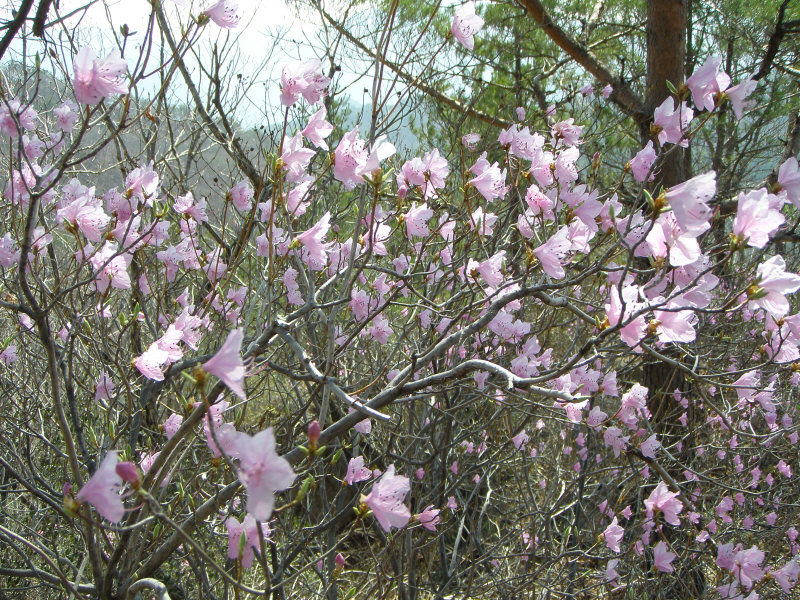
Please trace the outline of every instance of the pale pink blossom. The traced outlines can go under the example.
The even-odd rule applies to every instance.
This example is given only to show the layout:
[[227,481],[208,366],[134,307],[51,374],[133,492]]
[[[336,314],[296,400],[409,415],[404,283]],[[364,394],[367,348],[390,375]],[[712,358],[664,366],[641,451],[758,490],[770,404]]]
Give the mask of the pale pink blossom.
[[319,271],[324,269],[327,262],[327,254],[330,244],[323,242],[323,239],[327,234],[330,229],[330,213],[328,210],[313,227],[296,236],[296,240],[302,244],[303,248],[301,256],[305,264],[315,271]]
[[76,495],[76,499],[93,505],[101,516],[110,522],[117,523],[121,521],[124,515],[124,507],[120,491],[123,482],[121,476],[115,471],[119,459],[116,451],[110,451],[105,457],[97,470]]
[[666,573],[671,573],[675,570],[671,563],[673,562],[677,555],[669,551],[665,542],[661,541],[654,547],[653,558],[653,565],[660,571]]
[[797,585],[798,579],[800,576],[800,565],[796,559],[792,559],[779,569],[771,572],[771,576],[779,585],[784,593],[788,593]]
[[396,152],[396,148],[382,136],[376,140],[369,152],[366,148],[366,142],[358,137],[358,126],[342,137],[334,153],[334,178],[343,183],[346,189],[351,190],[357,185],[364,182],[364,175],[369,174],[379,168],[379,162],[388,158]]
[[76,99],[80,104],[95,105],[105,98],[118,94],[126,94],[128,89],[125,77],[128,70],[128,64],[114,51],[104,59],[97,58],[93,50],[88,47],[83,47],[76,56],[73,63],[74,75],[73,83]]
[[473,151],[477,150],[477,145],[481,138],[480,134],[476,133],[468,133],[461,137],[461,142],[468,150]]
[[433,210],[429,209],[426,202],[418,207],[413,203],[408,212],[404,216],[404,222],[406,226],[407,235],[410,239],[414,237],[426,237],[430,235],[430,231],[426,222],[433,216]]
[[241,351],[243,339],[243,327],[231,330],[222,346],[214,356],[202,365],[203,370],[217,377],[233,392],[243,400],[247,399],[244,389],[245,367],[241,355]]
[[651,181],[655,178],[655,174],[650,172],[651,167],[656,158],[656,153],[651,139],[644,148],[638,152],[630,162],[631,169],[634,179],[638,182],[644,182],[648,177],[649,172],[649,180]]
[[180,414],[174,413],[167,418],[163,424],[163,428],[167,439],[171,439],[183,423],[183,418]]
[[644,502],[647,511],[651,514],[658,510],[662,513],[666,522],[672,525],[676,526],[680,524],[680,519],[678,515],[683,509],[683,504],[677,497],[679,493],[670,491],[665,483],[661,481]]
[[352,485],[355,483],[367,480],[372,476],[372,471],[364,466],[364,459],[362,455],[349,459],[345,481],[348,485]]
[[334,129],[333,125],[326,120],[327,113],[326,109],[323,105],[309,120],[306,126],[301,133],[318,148],[328,150],[329,148],[325,140]]
[[791,157],[779,166],[777,177],[777,184],[781,191],[785,192],[787,197],[795,206],[800,207],[800,170],[798,167],[798,162],[795,157]]
[[363,503],[371,510],[381,526],[387,533],[392,527],[399,528],[404,527],[410,519],[410,511],[403,503],[406,495],[410,490],[410,483],[407,477],[395,475],[395,466],[391,464],[381,478],[373,485],[369,495],[362,498]]
[[789,302],[784,295],[793,293],[800,289],[800,275],[785,271],[786,264],[782,256],[776,255],[758,266],[756,284],[758,288],[756,292],[750,295],[749,305],[752,311],[761,307],[774,318],[779,319],[786,315],[790,309]]
[[103,400],[110,400],[111,396],[115,387],[113,381],[110,377],[107,372],[103,371],[98,378],[95,387],[94,401]]
[[282,90],[281,101],[284,106],[290,106],[298,100],[300,95],[310,104],[318,104],[326,92],[330,79],[322,75],[322,62],[316,58],[303,62],[295,62],[284,67],[282,71],[281,86]]
[[785,218],[780,211],[772,208],[770,196],[764,187],[747,193],[739,192],[737,214],[733,224],[732,234],[739,240],[746,241],[747,245],[758,248],[764,248],[768,242],[770,236],[784,223]]
[[750,96],[757,86],[757,81],[753,79],[749,78],[727,89],[726,93],[730,101],[734,113],[737,119],[741,120],[744,111],[752,102],[746,102],[746,99]]
[[68,133],[73,130],[78,118],[79,114],[77,105],[71,101],[67,100],[60,105],[53,111],[56,118],[56,127],[63,132]]
[[681,229],[687,237],[696,237],[711,228],[709,221],[712,215],[712,210],[707,203],[716,194],[716,175],[715,171],[710,171],[668,189],[665,196]]
[[688,147],[688,139],[684,139],[684,132],[688,127],[694,115],[692,109],[688,108],[685,102],[681,102],[676,110],[675,103],[672,97],[668,97],[654,110],[654,120],[653,124],[658,131],[657,138],[660,145],[667,143],[677,144],[684,147]]
[[[241,564],[243,568],[249,568],[254,561],[255,553],[260,551],[260,542],[259,540],[257,522],[251,514],[247,514],[241,523],[233,516],[229,517],[225,522],[228,535],[228,557],[232,559],[239,559],[240,549],[240,545],[243,546],[241,557]],[[265,539],[271,533],[269,527],[262,523],[262,529]],[[244,544],[241,544],[241,539],[244,535]]]
[[764,578],[764,572],[760,566],[765,557],[765,553],[755,546],[753,546],[749,549],[745,550],[739,550],[734,556],[732,572],[735,578],[743,588],[749,589],[757,582]]
[[436,527],[440,522],[439,513],[442,511],[434,508],[434,505],[429,505],[422,512],[415,515],[416,519],[420,522],[422,526],[430,531],[434,532],[436,531]]
[[610,287],[609,302],[605,305],[606,315],[611,326],[621,325],[620,334],[622,340],[630,347],[636,347],[646,334],[647,325],[645,317],[642,313],[631,320],[631,316],[646,307],[646,303],[639,301],[639,290],[638,286],[625,285],[622,289],[621,295],[617,286]]
[[19,134],[17,121],[22,130],[31,130],[35,129],[38,116],[37,112],[29,105],[23,104],[16,98],[6,102],[0,102],[0,132],[15,139]]
[[206,16],[219,27],[227,29],[235,28],[239,23],[241,18],[237,13],[239,3],[234,0],[220,0],[206,8],[200,15],[200,17]]
[[474,165],[471,170],[477,175],[472,179],[467,182],[477,189],[488,202],[491,202],[498,198],[504,197],[509,188],[506,184],[506,170],[500,170],[497,162],[483,168],[479,168],[477,173]]
[[273,429],[270,427],[252,437],[241,432],[236,438],[236,448],[240,460],[239,467],[239,478],[247,492],[247,511],[258,521],[268,521],[271,515],[274,507],[274,497],[276,493],[291,486],[297,476],[288,461],[277,454]]
[[231,188],[228,193],[236,209],[242,212],[248,211],[252,208],[252,204],[255,192],[254,191],[247,180],[242,180]]
[[8,344],[0,353],[0,362],[7,366],[16,362],[19,358],[17,352],[17,346],[13,344]]
[[455,39],[470,51],[474,50],[474,35],[480,31],[484,24],[484,20],[475,13],[474,3],[470,1],[456,8],[453,20],[451,26],[451,32]]
[[615,516],[612,521],[604,531],[603,536],[606,544],[608,548],[617,553],[620,553],[620,542],[624,535],[624,530],[618,523],[617,517]]
[[529,442],[529,436],[526,432],[524,428],[512,438],[512,442],[515,448],[519,450]]
[[571,242],[567,237],[570,230],[566,227],[562,227],[542,245],[534,249],[533,253],[539,260],[544,271],[551,277],[555,279],[563,279],[566,275],[563,264],[568,260],[568,255],[572,246]]
[[730,84],[731,80],[727,74],[720,70],[722,59],[719,57],[708,57],[702,66],[698,67],[692,75],[686,80],[686,84],[690,89],[695,106],[700,109],[705,109],[709,111],[714,110],[716,101],[715,96],[718,93],[726,90]]
[[640,450],[641,448],[642,455],[648,458],[655,459],[656,457],[656,452],[661,445],[657,438],[656,434],[651,435],[651,436],[641,443]]

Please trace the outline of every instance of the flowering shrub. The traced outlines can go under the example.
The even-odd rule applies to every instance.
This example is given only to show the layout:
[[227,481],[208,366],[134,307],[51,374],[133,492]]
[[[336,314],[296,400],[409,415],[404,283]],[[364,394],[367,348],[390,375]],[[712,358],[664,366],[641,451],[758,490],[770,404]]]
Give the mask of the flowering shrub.
[[[582,154],[583,126],[571,116],[514,111],[518,121],[489,140],[468,134],[452,155],[425,146],[406,160],[388,138],[330,121],[329,80],[318,59],[287,65],[272,92],[286,111],[278,144],[254,162],[233,138],[224,145],[238,168],[215,196],[199,197],[167,156],[131,161],[125,136],[155,118],[154,105],[132,99],[147,67],[84,47],[75,53],[63,100],[48,106],[28,80],[0,105],[0,131],[6,143],[0,259],[4,332],[2,354],[0,539],[12,550],[0,571],[13,588],[36,584],[80,597],[120,598],[148,586],[207,597],[246,592],[305,598],[347,587],[353,597],[507,597],[514,590],[551,589],[596,598],[627,587],[635,598],[655,584],[671,597],[757,598],[792,592],[800,572],[795,521],[800,322],[792,295],[800,289],[796,252],[786,249],[800,206],[800,175],[796,158],[773,162],[775,182],[722,199],[714,170],[664,188],[659,171],[674,148],[693,145],[698,128],[730,107],[742,119],[756,82],[733,83],[713,56],[653,112],[650,137],[630,159],[615,190],[597,188],[588,173],[603,166]],[[182,66],[190,41],[204,26],[237,27],[236,2],[218,2],[187,23],[182,40],[173,40],[162,8],[153,9],[174,63]],[[471,2],[456,9],[450,34],[470,51],[484,23]],[[118,150],[122,171],[113,185],[102,185],[89,167],[94,156]],[[644,381],[654,362],[669,374],[665,382]],[[227,126],[208,118],[204,124],[222,144]]]

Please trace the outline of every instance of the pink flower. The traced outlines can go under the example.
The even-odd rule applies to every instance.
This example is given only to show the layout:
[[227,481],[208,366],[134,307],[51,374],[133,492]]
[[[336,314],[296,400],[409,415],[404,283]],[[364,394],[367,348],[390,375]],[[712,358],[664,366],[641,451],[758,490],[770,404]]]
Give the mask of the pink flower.
[[[487,201],[491,202],[498,198],[504,197],[510,186],[505,185],[506,177],[506,170],[500,170],[497,161],[495,163],[480,170],[473,179],[469,180],[469,184],[476,188]],[[475,171],[473,167],[473,174]]]
[[681,343],[686,343],[694,341],[696,337],[696,332],[693,325],[698,319],[692,310],[675,310],[683,303],[675,302],[671,302],[666,305],[665,310],[654,310],[655,321],[653,322],[656,326],[656,330],[660,343],[667,343],[674,342]]
[[620,332],[621,339],[630,347],[636,347],[645,336],[647,325],[644,315],[641,314],[631,320],[631,315],[645,308],[646,304],[639,301],[639,286],[623,286],[621,296],[617,286],[612,287],[610,292],[609,303],[604,305],[610,326],[622,325]]
[[688,127],[693,117],[693,111],[687,107],[686,102],[681,102],[676,111],[674,101],[672,97],[668,97],[654,110],[654,120],[653,124],[658,132],[657,137],[659,144],[671,143],[686,147],[688,146],[688,140],[684,138],[684,132]]
[[281,159],[283,163],[283,168],[287,173],[286,178],[288,182],[297,183],[302,181],[305,175],[305,170],[316,153],[313,149],[303,147],[303,140],[301,132],[297,131],[291,138],[284,138]]
[[776,255],[757,267],[757,290],[749,296],[750,300],[749,305],[752,311],[762,307],[777,320],[789,313],[790,306],[784,294],[794,293],[800,288],[800,276],[796,274],[785,272],[785,262],[782,256]]
[[764,572],[759,566],[765,557],[765,553],[755,546],[754,546],[746,550],[739,550],[734,557],[734,565],[732,571],[734,576],[745,589],[750,589],[753,584],[764,578]]
[[245,367],[240,354],[243,340],[243,328],[236,328],[229,333],[223,345],[214,356],[202,365],[203,370],[217,377],[232,391],[243,400],[246,400],[246,395],[243,387],[245,375]]
[[67,100],[59,106],[53,111],[56,117],[56,125],[59,130],[66,133],[72,131],[78,118],[78,107],[71,101]]
[[163,424],[164,431],[167,439],[171,439],[183,423],[183,417],[176,413],[174,413],[168,417]]
[[717,550],[717,557],[714,563],[719,567],[728,570],[732,570],[734,566],[734,560],[735,552],[733,543],[726,544],[719,544]]
[[372,172],[379,168],[379,162],[391,156],[396,152],[396,148],[382,136],[376,140],[368,153],[365,147],[365,141],[358,138],[358,126],[344,135],[340,141],[334,154],[334,177],[345,185],[345,189],[352,190],[357,185],[364,182],[363,176]]
[[0,353],[0,361],[7,366],[14,363],[18,360],[17,350],[17,346],[13,344],[8,344]]
[[666,573],[670,573],[674,572],[674,568],[671,564],[676,557],[676,554],[668,551],[667,546],[664,541],[660,541],[654,549],[654,566],[660,571]]
[[110,451],[106,456],[98,469],[86,483],[76,496],[77,500],[91,504],[95,507],[99,514],[110,522],[117,523],[121,521],[124,515],[124,505],[119,492],[122,485],[122,479],[116,471],[116,467],[119,459],[116,451]]
[[753,102],[745,103],[745,100],[750,96],[757,86],[757,81],[749,78],[735,86],[726,89],[726,93],[731,103],[733,111],[737,119],[741,120],[746,104],[750,104]]
[[234,205],[238,210],[243,212],[251,209],[254,196],[254,191],[247,180],[242,180],[231,188],[228,193]]
[[430,531],[435,532],[436,530],[436,526],[440,523],[440,519],[439,515],[440,511],[439,509],[434,509],[434,505],[430,505],[425,508],[425,510],[415,516],[418,521],[422,524],[422,526]]
[[387,533],[392,527],[399,528],[404,527],[410,519],[410,511],[403,503],[406,495],[410,490],[410,483],[407,477],[395,475],[395,466],[391,464],[381,478],[373,485],[369,495],[362,498],[363,503],[371,510],[381,526]]
[[517,434],[511,439],[516,449],[519,450],[526,445],[530,438],[524,429]]
[[300,95],[310,104],[318,104],[325,93],[331,80],[322,74],[322,62],[316,58],[303,62],[296,62],[284,67],[282,71],[281,86],[282,90],[281,101],[284,106],[291,106],[298,100]]
[[502,250],[484,261],[480,263],[475,267],[475,271],[481,276],[486,284],[492,288],[496,288],[502,283],[504,278],[502,272],[502,264],[505,258],[505,251]]
[[[574,118],[570,118],[556,123],[551,127],[551,133],[554,139],[556,148],[565,145],[571,147],[578,145],[582,143],[580,139],[584,126],[575,125]],[[572,153],[572,160],[577,160],[579,153]]]
[[152,206],[154,197],[158,194],[160,183],[160,177],[153,169],[153,163],[152,161],[147,165],[141,165],[130,172],[126,177],[125,183],[126,195],[133,196],[141,200],[146,202],[148,206]]
[[451,26],[451,32],[455,39],[470,51],[474,50],[474,35],[480,31],[484,24],[484,20],[475,13],[474,3],[470,1],[455,9],[455,14]]
[[272,428],[270,427],[252,437],[241,432],[237,437],[236,450],[240,458],[239,471],[239,478],[247,492],[247,511],[258,521],[268,521],[273,511],[275,493],[291,486],[297,476],[288,461],[276,454],[276,444]]
[[543,269],[548,275],[554,279],[563,279],[566,273],[562,264],[566,261],[572,245],[570,241],[567,237],[570,230],[566,227],[562,227],[542,245],[534,249],[533,253],[539,260]]
[[619,457],[621,452],[627,445],[630,438],[629,436],[622,436],[622,430],[615,426],[607,428],[604,433],[604,442],[607,447],[612,447],[615,457]]
[[92,49],[88,47],[83,47],[76,56],[73,63],[74,73],[73,85],[77,101],[83,104],[94,105],[104,99],[116,94],[125,94],[129,91],[124,77],[128,70],[128,64],[114,52],[104,59],[98,59]]
[[306,127],[302,130],[302,134],[317,147],[326,150],[330,149],[325,141],[324,141],[334,129],[333,125],[326,120],[326,108],[323,106],[311,117]]
[[715,94],[726,90],[730,84],[730,78],[727,74],[720,70],[722,59],[718,57],[708,57],[702,66],[700,67],[686,80],[686,84],[691,91],[694,104],[698,108],[710,111],[714,110],[715,104]]
[[619,559],[613,559],[608,561],[605,573],[605,577],[607,582],[612,582],[620,578],[620,574],[615,570],[619,562]]
[[455,496],[450,496],[446,505],[446,506],[449,510],[454,511],[458,509],[458,505],[454,497]]
[[89,195],[82,195],[57,211],[57,222],[61,223],[65,222],[79,229],[88,240],[97,243],[103,239],[103,232],[110,221],[110,217],[105,213],[99,200]]
[[364,460],[363,456],[356,456],[358,457],[351,458],[348,464],[347,472],[345,477],[345,481],[348,485],[352,485],[355,483],[369,479],[372,475],[372,471],[364,466]]
[[624,530],[618,523],[617,517],[615,516],[609,526],[604,530],[603,535],[605,542],[609,549],[617,553],[620,553],[620,546],[619,544],[624,535]]
[[372,325],[368,331],[368,334],[380,344],[385,345],[394,332],[389,323],[388,319],[382,314],[378,314],[372,322]]
[[427,237],[430,233],[427,222],[433,215],[433,210],[429,209],[425,203],[418,207],[414,202],[408,212],[404,216],[404,222],[406,226],[407,235],[410,239],[413,237]]
[[139,371],[146,377],[151,380],[160,381],[164,380],[163,370],[162,365],[167,361],[169,354],[166,350],[162,349],[157,341],[152,343],[144,353],[135,359],[134,364]]
[[641,443],[640,448],[643,456],[653,459],[656,457],[655,454],[658,449],[661,445],[657,438],[656,434],[654,434]]
[[468,150],[473,151],[477,150],[477,145],[481,138],[480,134],[476,133],[469,133],[461,137],[461,142]]
[[320,271],[324,269],[327,262],[327,251],[330,245],[322,241],[327,234],[330,228],[330,213],[328,210],[313,227],[302,233],[297,236],[295,239],[303,245],[302,259],[309,268],[315,271]]
[[771,573],[772,578],[776,581],[785,593],[789,593],[793,587],[797,586],[798,577],[800,577],[800,563],[799,565],[796,559],[791,560],[779,569]]
[[798,167],[798,160],[794,157],[790,157],[779,167],[777,179],[780,189],[786,193],[788,199],[796,206],[800,207],[800,170]]
[[[227,401],[223,400],[210,406],[207,413],[203,419],[203,427],[206,438],[207,444],[212,453],[216,457],[220,457],[223,451],[228,455],[235,455],[237,452],[236,443],[239,433],[234,426],[223,422],[223,413],[227,410],[230,405]],[[219,441],[219,446],[215,443]]]
[[238,7],[238,2],[231,0],[220,0],[207,8],[201,13],[201,17],[206,16],[218,26],[222,28],[230,29],[236,27],[240,21],[240,17],[237,13]]
[[706,202],[716,194],[716,173],[712,170],[668,189],[665,195],[681,229],[687,237],[696,237],[711,228],[709,222],[713,212]]
[[[631,169],[634,179],[638,182],[644,182],[656,157],[656,153],[651,139],[644,148],[638,152],[634,158],[630,162]],[[652,181],[656,174],[650,174],[649,180]]]
[[770,196],[764,187],[747,193],[739,192],[737,214],[734,221],[732,233],[739,240],[746,241],[747,245],[758,248],[763,248],[768,243],[770,235],[776,231],[784,222],[785,218],[781,212],[771,207]]
[[683,508],[682,502],[677,498],[678,492],[670,492],[665,483],[661,481],[645,501],[645,506],[648,512],[652,513],[656,510],[661,511],[666,522],[672,525],[676,526],[680,524],[679,514]]
[[101,372],[95,387],[95,395],[94,397],[95,401],[102,400],[109,400],[115,386],[112,380],[105,371]]
[[[243,568],[249,568],[253,563],[255,552],[260,551],[260,542],[258,538],[258,530],[257,523],[253,516],[248,514],[241,523],[233,516],[229,517],[225,522],[229,539],[228,557],[232,559],[239,558],[240,547],[243,547],[242,551],[241,562]],[[264,524],[262,528],[265,539],[269,536],[271,532],[268,526]],[[244,535],[244,543],[240,542]]]
[[187,218],[191,218],[198,222],[207,222],[208,218],[206,212],[206,202],[204,198],[196,203],[190,190],[185,196],[177,196],[173,208],[175,212]]
[[37,112],[29,105],[25,105],[15,98],[7,102],[0,102],[0,132],[7,136],[16,138],[18,136],[17,119],[22,129],[27,130],[31,130],[35,129],[38,116]]
[[601,93],[603,98],[606,99],[610,97],[610,96],[613,92],[613,88],[611,84],[607,84],[602,90]]

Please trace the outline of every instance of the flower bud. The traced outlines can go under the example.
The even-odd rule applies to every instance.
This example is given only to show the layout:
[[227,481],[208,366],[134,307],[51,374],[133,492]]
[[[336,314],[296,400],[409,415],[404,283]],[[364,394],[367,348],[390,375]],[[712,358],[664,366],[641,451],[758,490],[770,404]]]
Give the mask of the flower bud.
[[120,462],[116,465],[115,470],[118,476],[131,485],[134,489],[138,488],[139,480],[139,472],[137,466],[133,463],[129,461],[123,461],[125,462]]

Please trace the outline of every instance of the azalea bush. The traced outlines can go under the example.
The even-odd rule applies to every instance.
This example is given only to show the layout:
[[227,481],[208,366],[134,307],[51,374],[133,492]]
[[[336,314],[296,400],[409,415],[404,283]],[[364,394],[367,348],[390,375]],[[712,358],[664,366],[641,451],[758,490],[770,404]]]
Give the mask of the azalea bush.
[[[610,187],[601,155],[582,152],[584,124],[555,107],[534,115],[519,107],[492,136],[468,133],[452,148],[421,147],[404,157],[376,125],[332,123],[332,82],[317,59],[286,64],[270,91],[284,109],[276,140],[251,154],[225,115],[214,118],[187,65],[189,49],[211,29],[239,26],[235,3],[222,1],[194,14],[154,5],[151,24],[162,45],[162,57],[66,45],[4,85],[0,97],[3,169],[0,442],[0,580],[9,598],[233,597],[326,598],[561,597],[779,598],[792,593],[800,574],[796,502],[800,320],[793,294],[800,289],[796,234],[800,204],[800,174],[796,157],[774,157],[765,167],[769,179],[732,197],[720,196],[712,169],[668,186],[659,184],[662,167],[678,149],[700,143],[698,133],[716,118],[753,119],[757,80],[734,81],[711,55],[652,112],[648,140],[629,156]],[[201,197],[200,154],[184,153],[178,137],[163,153],[146,141],[160,135],[165,99],[138,93],[160,69],[159,95],[174,86],[187,88],[205,136],[197,145],[224,149],[233,166]],[[447,42],[472,50],[485,22],[469,2],[455,9]],[[100,177],[93,165],[105,153],[117,154],[117,169]],[[46,77],[57,81],[57,101],[37,94]]]

